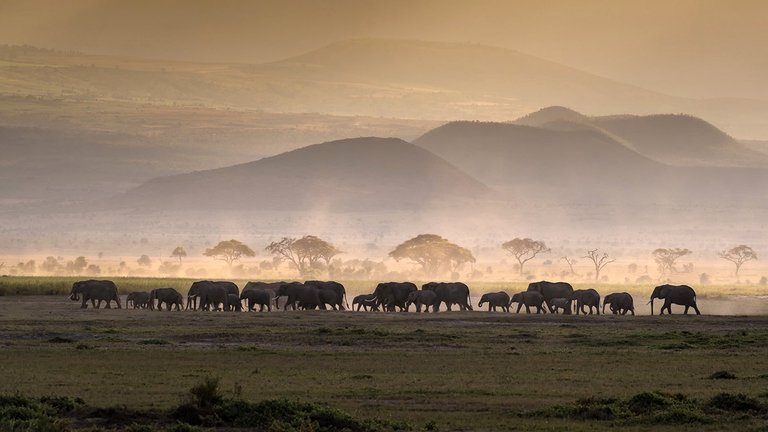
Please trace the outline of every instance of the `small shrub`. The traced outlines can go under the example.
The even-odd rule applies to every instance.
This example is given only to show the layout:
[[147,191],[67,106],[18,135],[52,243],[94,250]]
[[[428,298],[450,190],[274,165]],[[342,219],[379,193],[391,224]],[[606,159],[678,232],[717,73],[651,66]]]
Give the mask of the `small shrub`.
[[213,405],[222,401],[222,396],[219,391],[220,377],[206,377],[202,382],[194,386],[189,390],[190,394],[194,397],[198,405],[198,406],[206,408],[213,406]]
[[648,414],[668,407],[671,403],[671,401],[661,394],[653,392],[643,392],[631,397],[627,402],[628,409],[637,415],[644,414]]
[[148,340],[143,340],[138,342],[138,344],[143,345],[165,345],[170,344],[170,342],[165,340],[157,339],[146,339]]
[[713,396],[707,403],[708,407],[731,412],[765,412],[766,406],[756,399],[752,398],[740,393],[736,394],[727,393],[723,392]]
[[55,337],[50,339],[46,342],[53,343],[73,343],[76,341],[75,340],[58,336]]
[[709,379],[736,379],[735,375],[727,371],[719,371],[712,374],[707,378]]

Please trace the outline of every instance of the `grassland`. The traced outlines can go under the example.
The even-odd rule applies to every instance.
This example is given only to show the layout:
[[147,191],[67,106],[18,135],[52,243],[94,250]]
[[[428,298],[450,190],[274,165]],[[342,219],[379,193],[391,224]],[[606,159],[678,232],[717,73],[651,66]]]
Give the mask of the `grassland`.
[[[172,409],[189,398],[188,389],[210,376],[220,377],[223,395],[255,401],[278,398],[321,404],[366,419],[377,418],[421,428],[448,430],[598,430],[620,426],[635,430],[693,428],[708,430],[756,429],[766,426],[763,408],[768,380],[768,316],[546,316],[477,312],[425,314],[326,312],[219,313],[81,309],[63,296],[0,296],[0,393],[81,397],[91,406],[156,411]],[[734,412],[710,407],[721,392],[757,403],[757,408]],[[651,413],[633,415],[630,409],[635,397],[658,404]],[[723,370],[734,379],[709,379]],[[168,286],[185,280],[166,280]],[[663,392],[653,397],[642,392]]]

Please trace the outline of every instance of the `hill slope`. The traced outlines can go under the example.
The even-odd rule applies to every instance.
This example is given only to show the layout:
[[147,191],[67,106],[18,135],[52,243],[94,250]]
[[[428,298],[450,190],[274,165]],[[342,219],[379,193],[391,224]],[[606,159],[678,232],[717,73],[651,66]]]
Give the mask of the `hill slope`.
[[369,138],[356,138],[314,145],[249,163],[223,168],[154,179],[106,203],[107,209],[128,208],[163,210],[259,210],[386,211],[398,209],[414,209],[454,202],[458,199],[483,199],[493,194],[491,190],[447,162],[423,149],[399,139]]
[[618,116],[586,116],[567,108],[559,107],[548,107],[518,119],[513,124],[527,125],[557,130],[593,130],[603,132],[617,141],[645,156],[668,165],[689,166],[758,167],[768,169],[768,157],[764,154],[748,147],[702,119],[686,115],[675,115],[669,114],[641,116],[626,115]]
[[555,130],[510,124],[470,122],[453,122],[433,130],[413,142],[454,163],[458,167],[494,188],[508,193],[514,199],[524,201],[565,202],[583,204],[609,204],[734,203],[749,205],[765,202],[768,197],[768,170],[760,169],[713,167],[673,167],[659,163],[635,152],[604,132],[589,129]]

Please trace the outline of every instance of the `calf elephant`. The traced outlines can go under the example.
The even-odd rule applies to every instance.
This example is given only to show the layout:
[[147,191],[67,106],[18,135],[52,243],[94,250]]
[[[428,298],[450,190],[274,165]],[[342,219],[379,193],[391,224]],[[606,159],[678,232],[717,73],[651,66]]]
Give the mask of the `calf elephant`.
[[405,307],[406,305],[405,309],[407,312],[411,304],[416,304],[416,312],[421,312],[421,307],[424,306],[425,308],[425,312],[429,312],[430,306],[433,306],[433,311],[437,313],[437,305],[436,303],[437,299],[437,295],[434,291],[426,290],[418,290],[410,292]]
[[150,294],[146,292],[132,292],[127,295],[126,301],[126,308],[129,308],[132,303],[134,309],[140,308],[144,309],[150,306],[149,300],[150,298]]
[[440,303],[444,303],[446,307],[447,311],[451,311],[451,306],[457,303],[462,311],[468,310],[472,311],[470,292],[467,285],[460,282],[444,283],[430,282],[422,286],[422,290],[430,290],[436,292],[437,298],[434,307],[434,312],[438,312]]
[[82,301],[81,308],[87,308],[87,301],[90,300],[93,308],[98,309],[102,301],[106,302],[105,308],[110,309],[110,301],[115,301],[119,310],[121,307],[121,303],[118,294],[116,285],[112,281],[106,280],[87,280],[75,282],[72,287],[69,298],[74,301],[80,300],[80,296],[82,296]]
[[542,281],[538,282],[534,282],[529,284],[527,291],[532,291],[539,292],[543,297],[548,306],[550,312],[554,312],[549,305],[550,301],[555,298],[564,298],[569,299],[573,290],[572,286],[568,283],[564,282],[555,282]]
[[497,307],[501,307],[504,312],[509,312],[509,307],[510,299],[509,295],[505,292],[498,292],[494,293],[487,293],[482,296],[478,304],[478,307],[482,307],[484,303],[488,303],[488,311],[496,311]]
[[684,285],[676,286],[667,284],[665,285],[658,286],[654,289],[649,302],[651,306],[651,315],[653,315],[653,301],[655,298],[664,299],[665,301],[660,311],[660,314],[664,314],[665,308],[671,315],[671,304],[676,304],[685,306],[684,314],[687,314],[690,307],[691,307],[695,310],[697,315],[701,315],[697,307],[696,302],[696,293],[690,286]]
[[366,311],[368,311],[369,306],[372,311],[378,311],[380,310],[377,303],[375,294],[365,294],[356,296],[353,300],[352,308],[354,309],[356,304],[358,313],[361,307]]
[[389,282],[387,283],[379,283],[374,292],[377,303],[381,305],[385,311],[394,312],[396,307],[402,311],[406,311],[406,303],[411,292],[418,290],[415,284],[408,282],[399,283],[395,282]]
[[572,308],[572,301],[568,299],[564,298],[555,298],[550,301],[549,306],[554,309],[554,313],[558,314],[560,309],[562,309],[564,315],[570,315]]
[[585,306],[589,308],[589,314],[593,314],[592,308],[594,307],[598,316],[600,313],[600,295],[595,289],[587,289],[585,290],[576,290],[571,293],[570,300],[575,300],[576,302],[575,306],[576,316],[580,312],[586,315],[587,313],[584,309]]
[[611,312],[615,315],[616,314],[625,315],[629,310],[635,316],[633,301],[633,297],[628,293],[622,292],[620,293],[613,293],[605,296],[603,302],[603,314],[605,311],[605,306],[610,305]]
[[238,295],[232,294],[231,293],[227,295],[228,304],[227,311],[233,311],[242,312],[242,304]]
[[263,312],[265,305],[268,311],[271,311],[271,305],[273,301],[273,294],[271,290],[256,288],[246,289],[244,288],[240,296],[240,300],[246,300],[247,302],[248,312],[253,311],[255,304],[260,306],[259,312]]
[[527,291],[514,294],[509,304],[510,308],[512,303],[518,303],[518,307],[516,313],[519,313],[523,305],[526,307],[526,313],[531,314],[530,307],[536,307],[536,314],[546,313],[546,309],[544,306],[544,299],[541,293],[537,291]]
[[177,311],[184,309],[183,296],[178,291],[173,288],[160,288],[150,291],[150,302],[153,306],[156,299],[159,312],[163,310],[162,303],[166,303],[166,310],[170,311],[174,305]]

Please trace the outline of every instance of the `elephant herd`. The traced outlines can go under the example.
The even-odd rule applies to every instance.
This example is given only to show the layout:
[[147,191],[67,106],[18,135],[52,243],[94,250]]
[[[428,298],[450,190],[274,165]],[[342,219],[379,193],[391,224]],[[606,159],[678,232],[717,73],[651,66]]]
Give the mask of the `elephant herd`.
[[[186,296],[186,303],[183,295],[174,288],[159,288],[146,292],[130,292],[126,299],[126,307],[165,310],[254,311],[257,305],[260,312],[278,309],[279,300],[283,299],[283,310],[313,309],[349,310],[344,286],[338,282],[313,280],[304,282],[248,282],[241,291],[235,283],[226,281],[197,281],[192,284]],[[378,283],[373,293],[356,296],[352,303],[352,310],[379,311],[408,311],[412,304],[417,312],[438,312],[442,304],[449,312],[454,304],[462,311],[472,311],[470,291],[466,284],[459,282],[428,282],[419,289],[411,282]],[[574,290],[570,283],[541,281],[529,284],[527,290],[510,296],[505,292],[486,293],[481,296],[478,307],[488,304],[488,311],[510,312],[513,303],[517,303],[517,314],[524,305],[528,314],[533,307],[537,313],[590,314],[600,314],[601,296],[595,289]],[[89,280],[74,282],[69,298],[75,301],[82,300],[81,308],[86,308],[89,299],[93,308],[98,309],[103,301],[109,309],[113,300],[118,308],[122,307],[115,282],[107,280]],[[686,315],[691,307],[699,315],[695,291],[687,285],[662,285],[656,287],[650,297],[651,316],[655,299],[665,300],[659,314],[671,313],[671,304],[684,305]],[[608,294],[603,298],[602,313],[608,305],[613,314],[635,314],[633,297],[625,292]]]

